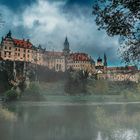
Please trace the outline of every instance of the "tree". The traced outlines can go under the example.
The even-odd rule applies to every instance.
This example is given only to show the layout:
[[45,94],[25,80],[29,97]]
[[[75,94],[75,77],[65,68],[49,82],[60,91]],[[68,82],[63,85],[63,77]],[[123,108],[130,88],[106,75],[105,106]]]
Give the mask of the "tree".
[[119,36],[120,38],[119,40],[121,48],[120,49],[121,54],[123,61],[127,63],[136,62],[138,65],[140,62],[140,1],[138,0],[97,0],[94,2],[93,9],[93,13],[95,16],[95,21],[98,27],[99,27],[99,31],[101,29],[107,30],[106,31],[109,36]]

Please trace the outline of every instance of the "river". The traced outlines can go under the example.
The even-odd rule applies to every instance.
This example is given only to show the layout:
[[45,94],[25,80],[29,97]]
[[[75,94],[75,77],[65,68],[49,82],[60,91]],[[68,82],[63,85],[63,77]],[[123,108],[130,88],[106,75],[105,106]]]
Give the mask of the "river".
[[57,101],[51,102],[21,102],[15,102],[4,105],[0,104],[0,140],[140,140],[140,103],[134,104],[128,103],[122,104],[124,103],[101,103],[75,102],[55,102]]

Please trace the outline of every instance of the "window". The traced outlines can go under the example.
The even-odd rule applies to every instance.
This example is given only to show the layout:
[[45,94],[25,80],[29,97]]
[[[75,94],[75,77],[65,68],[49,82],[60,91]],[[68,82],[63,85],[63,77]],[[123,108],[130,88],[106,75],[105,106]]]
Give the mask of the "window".
[[23,54],[23,57],[25,57],[25,54]]
[[28,57],[29,59],[29,54]]
[[11,47],[9,47],[9,50],[11,50]]
[[5,57],[6,56],[6,52],[4,52]]
[[28,53],[30,53],[30,50],[28,50]]
[[20,48],[17,50],[20,51]]
[[9,59],[11,57],[11,53],[9,51],[9,57],[8,55]]
[[57,63],[56,68],[58,71],[59,69],[59,65]]
[[20,56],[20,53],[18,53],[18,56]]
[[7,46],[5,46],[5,49],[7,49]]
[[59,70],[61,70],[61,65],[59,65]]

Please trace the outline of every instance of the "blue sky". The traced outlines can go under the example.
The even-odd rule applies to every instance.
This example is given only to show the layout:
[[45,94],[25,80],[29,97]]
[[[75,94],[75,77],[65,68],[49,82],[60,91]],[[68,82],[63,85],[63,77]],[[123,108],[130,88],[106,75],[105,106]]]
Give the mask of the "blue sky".
[[86,52],[90,55],[95,59],[99,56],[103,57],[104,53],[107,53],[108,61],[109,65],[120,65],[120,58],[117,51],[119,47],[118,38],[116,37],[112,38],[107,36],[106,31],[98,31],[96,25],[94,21],[94,17],[92,14],[92,4],[95,0],[10,0],[0,0],[0,11],[3,17],[2,17],[5,22],[4,26],[1,29],[0,36],[4,36],[8,31],[9,29],[12,30],[13,36],[19,38],[29,38],[36,45],[40,44],[48,50],[62,50],[65,37],[68,36],[68,38],[70,43],[71,51]]

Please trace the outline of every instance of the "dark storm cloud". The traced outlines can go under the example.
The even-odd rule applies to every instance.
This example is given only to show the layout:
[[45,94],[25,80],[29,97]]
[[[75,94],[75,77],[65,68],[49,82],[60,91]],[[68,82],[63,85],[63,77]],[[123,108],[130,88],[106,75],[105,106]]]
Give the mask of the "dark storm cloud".
[[[120,61],[117,55],[118,42],[116,38],[112,38],[108,37],[106,33],[102,31],[98,31],[92,15],[92,2],[94,1],[88,0],[37,0],[37,2],[33,0],[13,0],[12,2],[7,0],[1,0],[0,2],[0,9],[3,10],[4,15],[6,23],[4,28],[1,29],[0,36],[4,35],[10,28],[12,31],[14,36],[21,38],[30,38],[35,45],[42,44],[42,46],[48,49],[63,50],[63,43],[66,36],[67,35],[70,43],[70,47],[72,51],[86,52],[90,55],[95,59],[99,56],[103,57],[103,54],[106,53],[109,60],[109,64],[113,65],[117,65]],[[21,12],[15,13],[15,9],[19,11],[23,9]],[[6,5],[5,7],[1,6],[2,5]]]
[[95,0],[68,0],[67,3],[69,5],[71,5],[76,4],[85,6],[89,5],[90,6],[93,2]]
[[[88,5],[89,7],[92,3],[93,5],[94,0],[48,0],[50,2],[56,2],[60,1],[58,2],[63,1],[64,2],[65,1],[65,4],[68,5],[72,5],[72,6],[76,4],[76,5],[80,5],[81,7],[81,5],[86,6]],[[46,0],[46,1],[47,1],[47,0]]]
[[24,9],[22,8],[26,8],[25,7],[30,5],[35,2],[37,1],[35,0],[0,0],[0,5],[4,5],[8,7],[10,9],[14,11],[18,11],[16,10],[20,11]]

